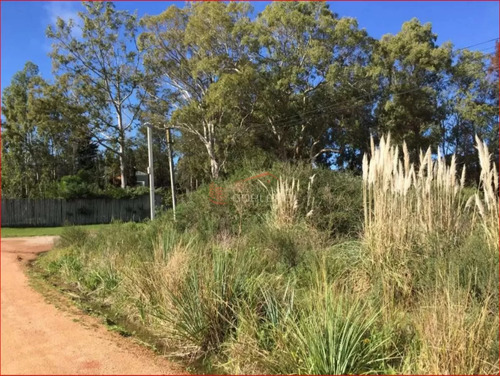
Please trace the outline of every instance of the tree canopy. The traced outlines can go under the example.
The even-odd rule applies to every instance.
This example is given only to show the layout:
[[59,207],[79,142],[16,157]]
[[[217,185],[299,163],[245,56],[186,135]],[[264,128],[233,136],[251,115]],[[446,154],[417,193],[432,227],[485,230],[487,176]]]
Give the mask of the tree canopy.
[[493,55],[454,46],[449,42],[439,45],[431,25],[413,19],[404,23],[398,33],[375,39],[359,26],[355,18],[339,17],[323,2],[278,2],[269,4],[261,14],[253,16],[251,4],[241,2],[210,2],[188,3],[181,8],[171,4],[162,14],[145,16],[141,19],[127,11],[117,10],[111,2],[87,2],[75,21],[60,20],[47,28],[47,36],[54,42],[51,54],[55,76],[52,81],[41,77],[35,64],[29,62],[14,77],[2,96],[3,193],[18,197],[39,197],[50,194],[51,186],[66,176],[88,171],[99,177],[92,182],[103,188],[108,185],[134,185],[136,171],[146,171],[147,151],[143,123],[153,124],[157,180],[161,187],[169,184],[165,130],[173,127],[175,158],[179,189],[191,189],[198,184],[229,175],[245,164],[264,169],[276,161],[311,164],[316,167],[360,170],[362,153],[369,150],[370,138],[390,132],[396,142],[406,141],[411,151],[432,146],[446,156],[456,153],[458,162],[467,166],[468,179],[477,179],[473,142],[475,133],[490,143],[498,159],[498,41]]

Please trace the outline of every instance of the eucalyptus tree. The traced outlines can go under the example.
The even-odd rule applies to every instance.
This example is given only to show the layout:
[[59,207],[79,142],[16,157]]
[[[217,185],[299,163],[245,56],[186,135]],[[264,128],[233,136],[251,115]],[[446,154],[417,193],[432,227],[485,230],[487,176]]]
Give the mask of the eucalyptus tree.
[[94,140],[101,146],[118,157],[120,162],[121,187],[125,187],[127,183],[126,173],[127,169],[126,147],[128,134],[135,126],[140,107],[140,101],[136,94],[142,78],[141,67],[141,58],[136,47],[137,23],[136,15],[132,15],[125,11],[117,11],[112,2],[83,2],[85,10],[78,13],[78,20],[65,21],[59,17],[55,25],[47,27],[47,36],[54,41],[51,54],[54,69],[64,76],[72,90],[72,94],[86,110],[90,123],[89,130]]
[[432,30],[431,23],[421,24],[416,18],[402,24],[401,31],[394,35],[388,34],[383,36],[377,44],[374,52],[372,66],[374,75],[378,80],[380,88],[380,96],[377,102],[375,111],[379,133],[391,132],[395,140],[400,142],[404,139],[407,143],[410,150],[416,150],[430,146],[437,146],[441,138],[441,124],[446,116],[445,102],[441,100],[440,94],[446,89],[448,82],[448,74],[452,61],[452,46],[448,43],[438,46],[436,42],[437,36]]
[[444,94],[447,100],[447,116],[443,126],[443,148],[445,154],[456,154],[458,163],[467,166],[468,177],[477,181],[479,168],[475,146],[474,136],[477,135],[490,144],[490,148],[498,160],[498,81],[495,76],[488,73],[491,64],[489,56],[479,51],[472,51],[465,49],[454,54],[454,62],[450,70],[450,78]]
[[147,71],[158,76],[155,85],[156,89],[148,93],[157,99],[168,102],[173,108],[168,115],[168,124],[181,131],[183,137],[201,144],[210,165],[210,176],[215,180],[219,175],[220,171],[224,169],[233,149],[240,143],[241,139],[251,137],[251,118],[254,112],[256,102],[255,83],[256,77],[254,64],[248,59],[246,40],[250,23],[249,15],[250,9],[248,3],[190,3],[181,9],[173,5],[159,15],[146,17],[141,21],[146,31],[140,36],[141,46],[146,52],[144,62]]
[[41,77],[35,64],[28,62],[22,71],[15,74],[9,86],[4,90],[2,98],[2,113],[4,118],[2,122],[2,176],[3,194],[7,197],[42,197],[48,195],[51,184],[56,182],[63,175],[74,174],[80,169],[89,166],[88,161],[84,161],[85,156],[91,155],[92,146],[85,131],[87,127],[87,120],[83,115],[84,109],[71,102],[66,98],[59,85],[50,85]]
[[97,157],[97,145],[92,141],[88,128],[88,119],[84,114],[86,109],[70,99],[64,86],[59,80],[53,84],[44,84],[38,92],[36,100],[32,101],[31,111],[38,127],[38,135],[47,147],[52,158],[53,168],[53,179],[57,179],[64,175],[75,174],[82,169],[93,169],[92,163]]
[[347,140],[342,135],[350,132],[354,118],[359,118],[364,109],[355,100],[356,96],[362,95],[369,87],[370,80],[365,72],[370,56],[371,40],[365,31],[359,29],[356,20],[352,18],[340,18],[324,3],[304,3],[272,3],[259,15],[255,22],[255,38],[253,49],[265,85],[262,90],[261,120],[266,125],[261,129],[270,141],[269,148],[275,150],[278,158],[295,161],[302,160],[314,163],[320,161],[327,164],[333,155],[338,153]]
[[31,196],[42,178],[40,173],[42,169],[40,163],[44,160],[39,153],[39,147],[40,143],[37,136],[37,125],[33,118],[32,107],[32,102],[34,98],[34,92],[45,83],[39,74],[38,67],[29,61],[22,71],[16,73],[13,77],[9,86],[4,89],[2,96],[2,114],[4,118],[2,124],[2,192],[5,197],[26,197]]

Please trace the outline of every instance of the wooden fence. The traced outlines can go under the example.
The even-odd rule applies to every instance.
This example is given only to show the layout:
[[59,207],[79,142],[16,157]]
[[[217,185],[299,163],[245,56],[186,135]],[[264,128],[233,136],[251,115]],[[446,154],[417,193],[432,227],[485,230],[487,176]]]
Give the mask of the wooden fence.
[[[140,221],[149,217],[150,211],[149,196],[145,195],[134,199],[118,199],[96,198],[67,200],[59,199],[1,199],[1,227],[29,227],[60,226],[68,224],[79,225],[109,223],[113,220],[132,221]],[[156,208],[160,203],[160,198],[156,196]]]

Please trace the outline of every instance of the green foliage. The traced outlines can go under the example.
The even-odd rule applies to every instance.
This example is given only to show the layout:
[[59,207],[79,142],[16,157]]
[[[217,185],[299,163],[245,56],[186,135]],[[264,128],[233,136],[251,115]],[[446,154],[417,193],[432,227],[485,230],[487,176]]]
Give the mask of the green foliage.
[[221,345],[234,331],[237,324],[239,305],[249,298],[253,282],[262,272],[263,266],[257,258],[256,250],[236,251],[225,249],[214,249],[207,251],[204,257],[196,258],[195,262],[200,264],[190,264],[191,268],[180,287],[174,291],[170,291],[172,302],[172,312],[168,312],[166,318],[173,321],[174,329],[176,333],[194,345],[199,347],[202,352],[216,351]]
[[380,316],[380,312],[370,312],[368,306],[358,301],[351,302],[341,295],[334,298],[330,293],[326,292],[324,297],[315,301],[301,313],[300,318],[288,321],[289,329],[285,335],[288,337],[285,346],[282,350],[282,359],[276,371],[280,373],[321,374],[332,374],[336,375],[347,374],[383,373],[387,369],[384,363],[391,358],[391,354],[387,352],[387,343],[390,338],[390,333],[385,333],[377,327]]
[[88,197],[92,193],[92,189],[87,182],[83,180],[81,176],[77,175],[69,175],[61,178],[60,185],[60,194],[62,197],[67,199],[76,198]]
[[[441,46],[436,45],[437,36],[432,32],[431,23],[422,25],[416,18],[402,24],[401,31],[394,35],[384,35],[377,45],[374,56],[376,74],[380,75],[379,79],[382,84],[381,99],[377,108],[379,130],[386,133],[390,131],[397,142],[406,141],[410,150],[425,149],[430,146],[436,146],[440,136],[440,130],[439,126],[446,116],[444,109],[440,106],[439,95],[445,85],[446,73],[452,64],[452,46],[446,43]],[[393,95],[394,93],[411,91],[409,94]],[[422,88],[422,90],[412,90],[417,88]]]
[[359,178],[348,173],[335,172],[330,170],[314,169],[308,166],[294,166],[287,164],[277,163],[268,171],[273,175],[237,184],[243,180],[263,173],[251,168],[244,168],[236,171],[228,180],[217,183],[213,186],[220,187],[223,193],[223,204],[216,204],[211,196],[211,187],[206,185],[182,197],[177,208],[177,227],[182,230],[195,228],[208,239],[220,233],[237,234],[252,228],[258,224],[263,225],[270,207],[270,192],[276,185],[276,181],[273,176],[285,176],[299,180],[300,188],[298,200],[300,216],[305,217],[305,222],[319,231],[327,231],[332,238],[340,238],[360,234],[363,216],[362,203],[362,195]]
[[333,237],[356,236],[360,232],[363,218],[361,178],[349,172],[333,171],[329,169],[316,168],[306,165],[295,165],[276,163],[270,171],[276,176],[283,176],[292,177],[299,180],[301,187],[299,193],[299,211],[306,219],[309,224],[319,230],[329,232]]
[[86,120],[83,115],[84,109],[73,102],[64,99],[64,93],[58,85],[49,85],[39,74],[38,67],[29,61],[22,71],[15,74],[9,86],[5,88],[2,98],[2,113],[4,117],[2,124],[2,158],[3,198],[45,197],[52,194],[56,189],[56,182],[62,176],[75,173],[79,168],[87,168],[95,162],[96,156],[92,151],[94,147],[85,129]]
[[[77,13],[82,25],[78,27],[75,20],[64,21],[61,17],[57,19],[56,25],[49,25],[46,33],[48,38],[53,40],[51,55],[55,69],[60,73],[61,82],[68,90],[86,108],[89,121],[93,124],[90,130],[90,135],[101,146],[110,151],[119,158],[121,183],[122,188],[127,187],[127,136],[134,126],[138,116],[138,105],[134,99],[142,74],[139,69],[140,55],[134,48],[137,29],[136,15],[131,15],[126,11],[118,11],[112,2],[102,3],[84,2],[85,11]],[[82,37],[76,37],[74,32],[79,27]]]
[[[323,3],[276,3],[268,6],[255,20],[255,39],[251,42],[263,84],[261,91],[261,112],[257,116],[262,124],[258,131],[260,143],[280,160],[330,165],[339,148],[348,143],[357,142],[353,136],[367,134],[371,123],[368,107],[362,105],[356,98],[374,89],[374,82],[369,80],[366,66],[370,57],[372,41],[364,30],[360,30],[354,18],[340,18]],[[342,106],[333,106],[341,101]],[[352,79],[357,83],[351,86]],[[361,120],[364,124],[356,124]]]
[[[236,143],[241,144],[250,138],[250,117],[255,107],[255,69],[247,56],[248,50],[243,43],[249,23],[249,5],[242,3],[191,3],[180,9],[173,5],[158,16],[146,16],[141,22],[145,29],[144,33],[140,35],[140,43],[146,54],[144,61],[147,72],[155,74],[156,91],[151,93],[156,100],[160,99],[168,103],[175,103],[177,108],[172,114],[169,123],[182,131],[184,137],[181,146],[182,151],[188,153],[193,144],[206,155],[210,165],[210,177],[217,178],[222,167],[230,157],[230,151],[235,150]],[[170,87],[175,87],[180,95],[173,93]]]
[[70,226],[68,227],[64,227],[62,232],[60,236],[59,245],[62,247],[67,247],[72,245],[78,247],[83,246],[88,238],[90,232],[80,227]]
[[108,186],[98,195],[101,197],[108,197],[118,199],[133,198],[149,194],[149,188],[141,186],[137,187],[128,187],[124,189],[118,187],[112,186]]

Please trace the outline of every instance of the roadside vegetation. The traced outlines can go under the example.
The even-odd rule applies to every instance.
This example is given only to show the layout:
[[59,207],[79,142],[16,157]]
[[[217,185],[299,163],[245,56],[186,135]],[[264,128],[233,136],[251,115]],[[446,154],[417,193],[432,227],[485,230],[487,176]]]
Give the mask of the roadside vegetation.
[[177,221],[173,221],[169,212],[148,224],[120,223],[101,228],[94,237],[81,227],[65,228],[58,248],[40,257],[34,265],[44,276],[107,315],[110,320],[149,332],[155,347],[170,356],[212,373],[249,374],[282,373],[305,374],[489,374],[498,373],[499,284],[498,245],[498,174],[485,145],[476,139],[481,170],[478,186],[465,186],[465,172],[459,169],[454,159],[434,158],[430,150],[412,158],[405,145],[397,146],[385,137],[364,156],[362,176],[303,165],[274,164],[270,172],[278,178],[269,182],[260,178],[237,185],[241,179],[261,173],[246,167],[219,184],[226,198],[223,205],[212,204],[208,185],[185,196],[178,208]]

